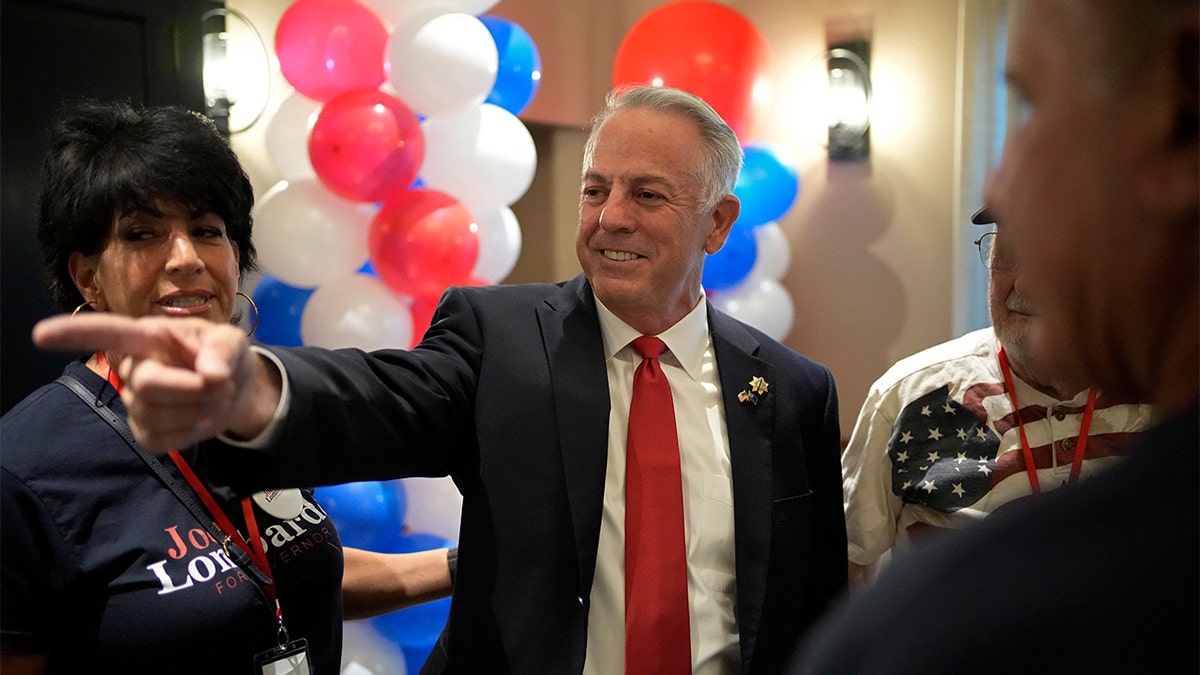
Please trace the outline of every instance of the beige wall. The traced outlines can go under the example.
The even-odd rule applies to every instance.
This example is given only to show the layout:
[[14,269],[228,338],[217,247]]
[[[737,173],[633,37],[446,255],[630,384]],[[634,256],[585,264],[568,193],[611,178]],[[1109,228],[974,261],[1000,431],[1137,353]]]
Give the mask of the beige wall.
[[[792,243],[791,264],[783,282],[793,298],[796,318],[786,344],[831,367],[839,387],[844,437],[848,435],[868,387],[894,360],[954,336],[955,271],[966,254],[959,232],[976,204],[963,201],[960,130],[963,54],[960,24],[972,0],[744,0],[728,3],[746,16],[765,37],[773,53],[771,105],[760,110],[749,139],[774,142],[793,153],[801,178],[801,195],[780,223]],[[538,144],[538,168],[532,187],[513,207],[522,225],[522,255],[506,282],[562,279],[577,273],[573,241],[583,128],[611,83],[611,65],[623,35],[646,12],[662,3],[651,0],[614,0],[603,3],[581,0],[502,0],[488,12],[513,20],[530,33],[543,60],[543,78],[536,98],[522,116]],[[872,72],[875,90],[871,158],[861,163],[830,163],[818,143],[821,116],[806,88],[814,57],[826,47],[826,30],[846,22],[868,26],[872,36]],[[260,194],[278,179],[264,153],[261,124],[233,138]],[[250,16],[268,40],[289,0],[231,0],[228,5]],[[278,77],[271,94],[275,103],[287,93],[287,85]]]

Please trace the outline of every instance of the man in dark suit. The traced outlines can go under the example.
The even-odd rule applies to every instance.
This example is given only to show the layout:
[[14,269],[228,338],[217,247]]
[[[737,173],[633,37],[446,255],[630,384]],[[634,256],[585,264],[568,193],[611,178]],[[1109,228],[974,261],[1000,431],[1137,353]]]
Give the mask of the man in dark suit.
[[[123,365],[132,425],[146,445],[164,449],[223,432],[269,449],[275,460],[247,472],[253,485],[328,483],[418,475],[452,475],[463,495],[459,564],[449,623],[427,666],[427,671],[549,673],[639,672],[647,661],[624,654],[626,610],[645,598],[626,594],[626,440],[632,384],[639,361],[630,342],[643,335],[660,337],[668,350],[657,359],[670,384],[678,437],[686,559],[684,673],[769,673],[781,671],[803,632],[843,590],[847,573],[836,393],[830,371],[711,307],[700,286],[705,255],[719,251],[740,209],[732,190],[742,162],[737,137],[706,103],[678,89],[643,87],[613,93],[596,119],[584,155],[577,251],[584,274],[563,283],[450,289],[445,293],[423,343],[411,351],[276,350],[259,358],[236,332],[194,326],[195,334],[163,333],[176,325],[128,324],[104,317],[41,326],[40,344],[115,343],[138,356]],[[678,636],[650,624],[657,645]]]
[[1094,383],[1109,395],[1155,404],[1162,415],[1118,464],[1079,484],[1004,506],[975,526],[942,537],[908,556],[897,557],[868,589],[831,615],[798,657],[795,673],[1134,673],[1196,672],[1200,657],[1200,491],[1200,127],[1200,4],[1193,0],[1126,2],[1119,0],[1020,0],[1013,2],[1006,72],[1017,110],[997,173],[990,181],[985,199],[1021,272],[1022,293],[1036,299],[1044,316],[1027,335],[1029,351],[1078,381]]

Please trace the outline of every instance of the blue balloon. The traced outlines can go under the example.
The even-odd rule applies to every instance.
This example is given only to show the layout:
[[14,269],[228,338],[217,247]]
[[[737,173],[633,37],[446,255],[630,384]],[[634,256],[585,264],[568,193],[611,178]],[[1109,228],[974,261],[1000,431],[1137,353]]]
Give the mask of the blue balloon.
[[431,643],[427,645],[420,645],[416,646],[404,645],[400,646],[404,657],[406,668],[406,673],[418,674],[427,660],[431,653],[435,643]]
[[724,245],[718,252],[707,256],[703,271],[702,284],[706,290],[715,291],[725,290],[736,286],[746,278],[753,267],[757,257],[757,245],[753,229],[742,225],[740,218],[731,229]]
[[[369,619],[372,626],[381,634],[405,649],[406,661],[418,659],[422,664],[446,624],[451,601],[449,597],[427,602]],[[403,553],[451,547],[454,543],[439,536],[427,533],[414,532],[405,534],[396,539],[390,552]],[[410,649],[413,653],[413,659],[407,659]]]
[[393,540],[392,544],[386,552],[391,553],[409,553],[449,547],[454,547],[453,543],[438,535],[432,533],[418,532],[406,532]]
[[259,313],[259,322],[254,334],[256,340],[267,345],[294,347],[303,345],[300,333],[301,318],[304,308],[315,289],[293,287],[268,274],[263,276],[254,289],[252,296]]
[[741,202],[741,209],[737,224],[747,227],[756,227],[779,219],[790,209],[799,192],[800,186],[796,169],[771,143],[755,142],[744,145],[744,163],[735,185],[734,193]]
[[537,91],[541,76],[541,61],[538,49],[527,32],[514,22],[493,15],[483,15],[478,17],[491,34],[496,44],[499,57],[496,81],[485,102],[496,105],[518,116],[530,103]]
[[314,491],[317,501],[333,521],[338,530],[343,545],[367,550],[387,552],[394,548],[402,530],[407,504],[403,491],[395,489],[399,481],[365,481],[318,487]]

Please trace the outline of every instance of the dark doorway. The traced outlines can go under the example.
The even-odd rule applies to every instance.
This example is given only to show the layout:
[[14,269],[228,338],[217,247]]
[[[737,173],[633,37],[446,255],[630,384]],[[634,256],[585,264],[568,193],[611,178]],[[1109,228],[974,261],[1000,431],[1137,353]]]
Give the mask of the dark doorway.
[[62,102],[84,97],[125,100],[152,105],[177,104],[199,111],[205,110],[201,72],[201,14],[224,3],[210,0],[83,0],[68,2],[28,0],[0,0],[0,249],[0,413],[5,412],[29,393],[59,376],[70,355],[41,353],[32,346],[29,335],[35,321],[61,311],[50,302],[41,273],[41,257],[35,235],[41,159],[45,151],[48,121]]

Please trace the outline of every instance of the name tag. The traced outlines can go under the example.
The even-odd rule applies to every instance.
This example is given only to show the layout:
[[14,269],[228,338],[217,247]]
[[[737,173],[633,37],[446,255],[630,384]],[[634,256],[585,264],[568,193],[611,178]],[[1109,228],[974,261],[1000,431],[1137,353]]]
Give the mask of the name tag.
[[280,647],[276,647],[255,656],[255,669],[263,675],[311,675],[309,655],[305,638],[288,642]]

